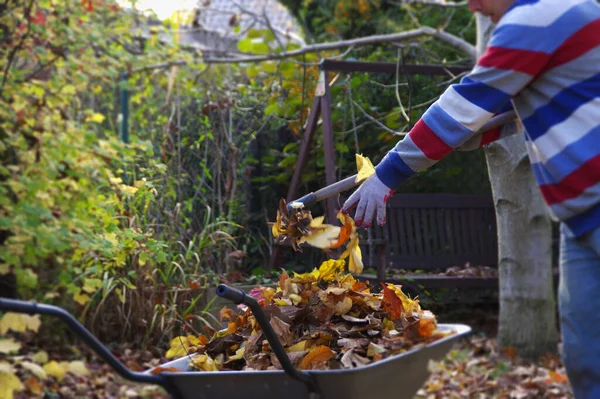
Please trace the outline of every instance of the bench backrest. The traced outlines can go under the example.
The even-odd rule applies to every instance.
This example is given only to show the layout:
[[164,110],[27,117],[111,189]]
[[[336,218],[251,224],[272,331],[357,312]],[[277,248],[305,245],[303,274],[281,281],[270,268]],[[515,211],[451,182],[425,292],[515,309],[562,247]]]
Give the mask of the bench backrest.
[[407,269],[442,269],[457,265],[461,266],[468,262],[478,265],[497,266],[497,235],[495,214],[492,196],[440,194],[396,194],[387,203],[387,223],[383,228],[375,224],[370,230],[370,243],[368,231],[362,233],[361,246],[363,253],[363,260],[367,266],[376,266],[378,259],[375,248],[379,245],[385,245],[387,267]]

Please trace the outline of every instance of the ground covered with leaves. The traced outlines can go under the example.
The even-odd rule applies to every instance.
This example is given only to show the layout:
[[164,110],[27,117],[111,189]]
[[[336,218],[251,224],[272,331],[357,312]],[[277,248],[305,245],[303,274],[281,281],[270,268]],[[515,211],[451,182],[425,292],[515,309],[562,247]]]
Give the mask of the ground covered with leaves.
[[[557,357],[546,355],[536,362],[527,361],[522,359],[512,351],[498,350],[494,339],[483,335],[476,334],[458,343],[442,362],[430,364],[431,376],[414,399],[482,398],[573,398],[560,361]],[[22,387],[11,396],[18,399],[32,398],[36,399],[47,398],[167,398],[161,388],[127,383],[108,366],[95,358],[83,358],[82,354],[85,350],[80,344],[62,347],[63,359],[79,359],[86,367],[88,373],[75,373],[67,370],[61,379],[58,375],[44,374],[36,367],[22,366],[24,360],[36,364],[36,352],[28,353],[26,348],[19,356],[0,355],[0,375],[2,388],[6,388],[4,371],[9,363]],[[116,347],[114,351],[128,367],[137,370],[147,369],[163,363],[168,359],[157,357],[150,351],[131,350],[125,347]],[[0,398],[10,398],[5,390],[0,390]],[[37,363],[42,369],[44,363]],[[59,358],[58,363],[64,362]]]

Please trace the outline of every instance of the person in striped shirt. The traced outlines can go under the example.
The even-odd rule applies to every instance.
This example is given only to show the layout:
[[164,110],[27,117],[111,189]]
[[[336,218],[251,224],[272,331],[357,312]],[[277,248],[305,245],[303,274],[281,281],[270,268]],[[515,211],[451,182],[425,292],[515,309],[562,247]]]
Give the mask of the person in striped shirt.
[[446,90],[440,98],[428,109],[406,137],[391,150],[376,167],[376,173],[364,182],[344,203],[342,211],[347,212],[356,205],[355,219],[357,225],[370,226],[375,215],[379,224],[385,224],[385,203],[395,189],[418,171],[426,169],[454,150],[488,144],[503,137],[509,130],[496,129],[479,135],[475,133],[494,115],[514,106],[524,131],[528,153],[539,188],[554,217],[561,222],[561,245],[559,303],[564,360],[570,382],[577,398],[600,398],[600,312],[590,306],[600,291],[600,3],[596,0],[469,0],[470,10],[489,16],[496,25],[486,51],[480,58],[472,72]]

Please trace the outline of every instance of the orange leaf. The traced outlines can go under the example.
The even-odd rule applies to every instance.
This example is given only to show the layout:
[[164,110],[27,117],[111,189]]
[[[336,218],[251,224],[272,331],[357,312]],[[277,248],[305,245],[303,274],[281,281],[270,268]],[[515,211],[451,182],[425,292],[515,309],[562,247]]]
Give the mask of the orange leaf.
[[218,315],[220,322],[224,319],[233,320],[237,315],[234,311],[226,306],[225,306],[219,311]]
[[162,372],[180,372],[182,371],[178,369],[173,367],[163,367],[159,366],[152,369],[151,374],[156,375],[154,374],[158,374]]
[[433,318],[429,319],[420,319],[419,322],[418,328],[419,336],[424,337],[428,337],[432,336],[436,329],[436,320]]
[[549,370],[550,381],[552,382],[559,383],[564,383],[568,380],[566,375],[562,373],[557,372],[552,370]]
[[279,282],[279,287],[283,292],[285,289],[285,282],[289,277],[286,271],[284,270],[283,269]]
[[339,236],[337,241],[331,245],[331,248],[337,248],[341,246],[348,241],[353,231],[353,222],[351,217],[347,214],[342,214],[344,217],[343,224],[341,227]]
[[206,336],[204,335],[200,335],[197,337],[200,345],[204,345],[208,344],[209,340],[210,339]]
[[326,346],[317,346],[306,355],[302,360],[299,367],[302,369],[307,370],[312,369],[326,362],[335,356],[334,352],[330,348]]
[[390,320],[396,320],[401,317],[403,310],[403,305],[401,300],[394,291],[390,289],[382,283],[384,293],[382,301],[382,307],[389,315]]
[[368,287],[365,283],[361,281],[357,281],[352,285],[351,290],[357,292],[361,292],[367,289],[368,289]]
[[503,352],[512,359],[515,359],[517,355],[516,349],[513,347],[508,347],[502,349]]
[[43,386],[37,378],[33,376],[28,377],[24,382],[25,387],[31,392],[37,395],[41,394],[43,390]]
[[236,332],[237,326],[235,322],[230,322],[229,321],[227,330],[228,334],[232,334]]

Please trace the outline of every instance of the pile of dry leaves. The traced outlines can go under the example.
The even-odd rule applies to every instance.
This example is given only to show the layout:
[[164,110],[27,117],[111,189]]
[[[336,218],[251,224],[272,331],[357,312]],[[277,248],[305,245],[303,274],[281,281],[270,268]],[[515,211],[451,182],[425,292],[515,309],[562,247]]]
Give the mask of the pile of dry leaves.
[[[310,273],[289,275],[283,272],[277,288],[257,288],[249,293],[259,302],[293,363],[298,368],[307,370],[356,367],[400,353],[412,348],[432,342],[445,336],[436,327],[436,318],[430,311],[422,310],[417,300],[409,299],[398,286],[392,284],[382,285],[382,291],[374,294],[366,283],[358,281],[350,274],[345,271],[345,260],[328,260]],[[190,353],[197,353],[191,359],[191,367],[206,371],[229,370],[258,370],[281,369],[280,365],[263,335],[260,326],[248,308],[240,315],[225,307],[220,313],[221,318],[229,320],[227,328],[218,332],[210,339],[205,336],[185,336],[173,338],[166,358],[176,358]]]

